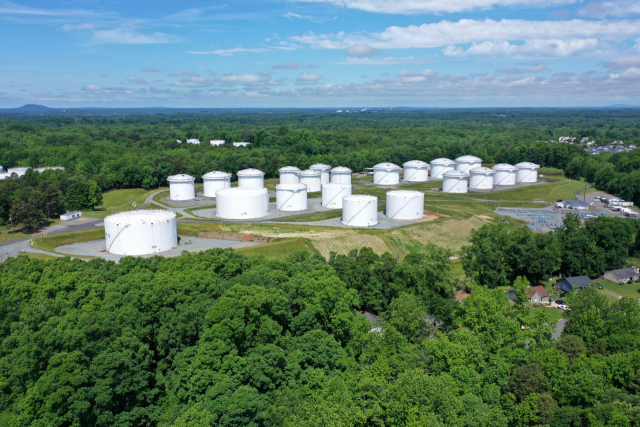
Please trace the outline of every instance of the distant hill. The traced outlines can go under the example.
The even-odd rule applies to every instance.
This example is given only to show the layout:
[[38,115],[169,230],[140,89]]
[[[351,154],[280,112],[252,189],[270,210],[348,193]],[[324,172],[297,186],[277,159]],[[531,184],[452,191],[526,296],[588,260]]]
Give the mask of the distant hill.
[[28,111],[38,111],[53,110],[50,108],[45,106],[34,104],[27,104],[20,107],[15,109],[15,110]]

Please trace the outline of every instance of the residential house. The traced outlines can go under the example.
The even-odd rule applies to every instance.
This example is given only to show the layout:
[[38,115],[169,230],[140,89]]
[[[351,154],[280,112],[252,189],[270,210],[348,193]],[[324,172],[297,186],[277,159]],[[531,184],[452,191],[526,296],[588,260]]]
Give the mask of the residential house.
[[639,269],[636,267],[631,267],[633,268],[628,268],[606,271],[604,275],[604,278],[611,281],[615,283],[627,283],[630,281],[637,281],[640,277]]
[[576,276],[574,277],[567,277],[557,280],[555,286],[560,290],[564,292],[569,292],[575,289],[575,290],[587,288],[593,284],[592,280],[587,276]]
[[[528,294],[527,299],[529,304],[549,304],[549,294],[543,286],[536,286],[527,288]],[[511,289],[506,293],[509,300],[515,301],[516,297],[516,289]]]

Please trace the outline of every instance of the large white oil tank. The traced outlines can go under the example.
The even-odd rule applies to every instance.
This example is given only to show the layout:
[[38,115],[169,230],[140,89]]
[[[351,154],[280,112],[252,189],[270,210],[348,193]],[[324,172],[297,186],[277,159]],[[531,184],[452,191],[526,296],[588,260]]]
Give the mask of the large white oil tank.
[[330,209],[338,209],[342,208],[343,204],[343,197],[348,196],[352,194],[352,186],[349,184],[335,184],[332,183],[328,184],[322,184],[322,207]]
[[106,250],[111,253],[122,255],[145,255],[163,252],[177,246],[178,242],[176,216],[175,212],[166,210],[139,210],[123,212],[107,216],[104,220],[106,243]]
[[512,165],[508,164],[496,164],[492,169],[496,171],[494,178],[494,186],[511,186],[516,184],[516,167]]
[[226,172],[216,171],[212,171],[202,176],[204,189],[204,196],[206,197],[215,198],[215,194],[218,190],[230,187],[231,174]]
[[170,176],[166,179],[169,183],[170,189],[170,200],[183,201],[187,200],[191,200],[195,198],[195,177],[185,174],[178,174],[176,175]]
[[257,188],[264,188],[264,177],[265,173],[261,171],[256,169],[251,168],[243,170],[237,172],[238,180],[238,187]]
[[322,171],[309,169],[300,172],[299,177],[300,175],[300,184],[306,184],[308,192],[317,192],[321,191],[322,180]]
[[373,166],[373,183],[379,185],[395,185],[399,184],[400,166],[396,165],[392,163],[381,163]]
[[343,212],[341,222],[348,226],[358,226],[363,227],[376,225],[378,222],[377,214],[378,216],[378,199],[376,196],[364,195],[350,195],[343,198]]
[[403,181],[408,183],[415,182],[428,182],[429,170],[430,164],[423,161],[417,160],[413,160],[407,162],[403,164]]
[[216,216],[220,218],[229,219],[253,219],[266,216],[269,212],[268,206],[269,202],[268,190],[266,188],[244,187],[235,187],[219,190],[216,194]]
[[430,162],[431,168],[431,179],[443,179],[444,173],[455,169],[455,161],[445,158],[438,158]]
[[278,184],[276,187],[276,209],[283,211],[299,211],[307,209],[307,186],[303,184]]
[[453,170],[444,173],[443,180],[443,184],[442,191],[448,193],[466,193],[468,185],[467,178],[468,180],[468,174],[457,170]]
[[493,189],[494,181],[494,175],[496,171],[492,169],[484,167],[477,167],[469,170],[469,189],[482,190]]
[[424,216],[424,193],[416,191],[408,191],[399,190],[395,191],[390,191],[386,193],[386,215],[390,218],[400,220],[408,220],[419,219]]
[[299,173],[300,173],[300,169],[296,167],[292,166],[286,166],[279,169],[280,177],[280,184],[299,184],[300,180]]
[[324,164],[319,163],[310,166],[309,169],[312,170],[320,171],[321,173],[321,184],[326,184],[330,183],[330,172],[331,166]]
[[462,156],[455,159],[455,169],[462,172],[467,172],[471,169],[483,166],[482,165],[482,160],[475,156],[465,155],[467,156]]
[[516,183],[533,183],[537,182],[537,172],[540,167],[539,165],[529,162],[523,162],[515,165],[517,169],[516,172]]
[[351,184],[351,178],[352,170],[346,167],[339,166],[331,169],[331,184]]

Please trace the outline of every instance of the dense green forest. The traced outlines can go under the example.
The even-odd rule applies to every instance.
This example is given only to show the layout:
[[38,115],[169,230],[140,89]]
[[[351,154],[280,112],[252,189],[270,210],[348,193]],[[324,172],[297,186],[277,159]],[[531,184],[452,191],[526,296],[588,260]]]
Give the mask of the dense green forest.
[[[49,194],[58,191],[59,209],[89,209],[96,205],[96,190],[133,187],[153,188],[166,183],[166,176],[178,173],[188,173],[200,180],[202,175],[212,170],[223,170],[233,173],[251,167],[263,170],[267,177],[277,177],[279,167],[290,165],[305,168],[316,162],[346,166],[356,171],[386,161],[399,164],[415,159],[430,161],[439,157],[455,158],[467,154],[476,155],[488,163],[516,163],[529,160],[544,166],[563,168],[574,177],[582,176],[600,188],[640,203],[640,152],[587,156],[580,146],[553,142],[563,135],[594,138],[602,145],[616,140],[640,145],[640,113],[636,110],[523,110],[419,111],[342,114],[323,112],[287,111],[213,114],[183,113],[122,116],[0,116],[0,164],[6,168],[18,166],[63,166],[77,179],[70,182],[57,173],[43,178],[36,177],[25,183],[0,182],[0,221],[6,221],[22,187],[39,185],[42,180],[50,181],[53,186],[34,190]],[[213,139],[225,139],[229,144],[213,148],[208,142]],[[175,140],[185,141],[190,138],[201,139],[202,145],[180,144]],[[245,148],[231,146],[232,141],[248,141],[252,144]],[[53,210],[41,204],[38,211],[47,214]],[[72,186],[75,194],[67,194]]]
[[[324,260],[319,254],[297,253],[285,260],[243,256],[232,250],[214,250],[172,258],[125,258],[118,264],[100,259],[38,261],[22,256],[0,264],[0,423],[11,426],[384,426],[640,426],[640,338],[640,308],[635,300],[624,298],[613,303],[592,288],[569,297],[568,323],[560,340],[551,341],[548,313],[522,306],[528,280],[516,277],[517,305],[509,304],[502,290],[478,285],[463,303],[456,302],[448,254],[433,246],[423,254],[411,254],[399,263],[389,254],[378,256],[368,248]],[[373,322],[357,312],[373,304],[381,317]]]

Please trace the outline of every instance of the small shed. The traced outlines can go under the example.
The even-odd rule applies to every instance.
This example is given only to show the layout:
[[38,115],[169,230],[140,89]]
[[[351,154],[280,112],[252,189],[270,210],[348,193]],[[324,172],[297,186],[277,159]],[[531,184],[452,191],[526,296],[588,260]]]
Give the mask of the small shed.
[[589,208],[589,204],[586,203],[582,201],[567,200],[565,205],[567,208],[572,209],[581,210],[585,210]]
[[556,282],[556,287],[560,290],[565,292],[569,292],[575,289],[577,290],[587,288],[593,284],[592,280],[587,276],[577,276],[573,277],[567,277],[560,279]]
[[82,217],[82,212],[80,211],[75,211],[71,212],[67,211],[66,213],[60,215],[60,217],[61,221],[65,222],[66,221],[70,221]]
[[611,281],[615,283],[627,283],[630,281],[637,281],[640,277],[639,269],[636,267],[631,267],[633,268],[628,268],[606,271],[604,275],[604,278]]

